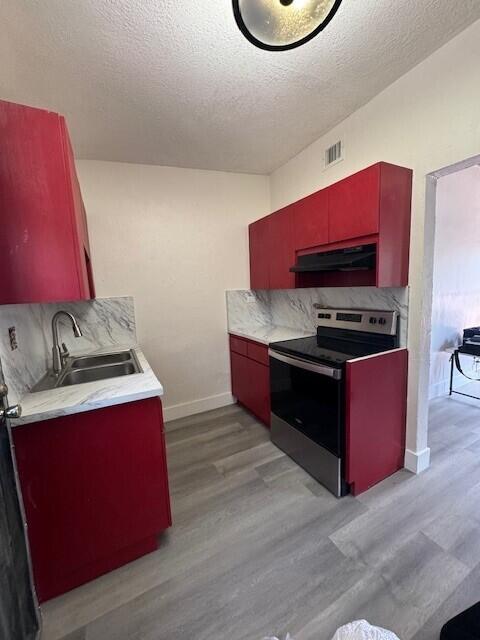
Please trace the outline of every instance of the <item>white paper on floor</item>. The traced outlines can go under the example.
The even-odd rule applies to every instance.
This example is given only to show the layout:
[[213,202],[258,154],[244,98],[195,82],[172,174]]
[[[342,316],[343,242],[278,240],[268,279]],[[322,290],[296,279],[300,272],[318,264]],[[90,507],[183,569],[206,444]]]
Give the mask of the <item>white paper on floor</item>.
[[370,625],[367,620],[357,620],[340,627],[336,632],[332,640],[399,640],[394,632],[378,627]]

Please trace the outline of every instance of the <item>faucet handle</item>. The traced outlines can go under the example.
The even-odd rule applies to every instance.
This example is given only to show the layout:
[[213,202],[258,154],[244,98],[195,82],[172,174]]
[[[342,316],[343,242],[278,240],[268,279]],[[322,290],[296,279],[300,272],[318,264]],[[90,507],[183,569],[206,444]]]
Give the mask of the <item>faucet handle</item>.
[[62,346],[63,354],[66,356],[70,355],[69,354],[68,348],[64,342],[62,342]]

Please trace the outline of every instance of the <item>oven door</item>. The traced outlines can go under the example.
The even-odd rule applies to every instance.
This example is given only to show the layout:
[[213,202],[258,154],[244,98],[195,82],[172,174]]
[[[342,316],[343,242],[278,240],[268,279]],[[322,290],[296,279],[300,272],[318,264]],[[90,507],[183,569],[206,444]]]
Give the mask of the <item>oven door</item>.
[[271,440],[337,496],[343,495],[347,490],[343,480],[342,459],[344,455],[344,438],[343,389],[342,370],[302,360],[270,349],[270,382],[272,418],[271,423]]

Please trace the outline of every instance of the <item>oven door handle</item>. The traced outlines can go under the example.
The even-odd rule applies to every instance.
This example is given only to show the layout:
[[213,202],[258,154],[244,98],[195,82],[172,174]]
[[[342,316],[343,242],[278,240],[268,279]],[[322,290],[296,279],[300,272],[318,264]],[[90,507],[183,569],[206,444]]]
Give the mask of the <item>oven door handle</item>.
[[336,380],[340,380],[342,376],[342,370],[303,360],[282,354],[271,349],[268,352],[270,357],[295,367],[326,376]]

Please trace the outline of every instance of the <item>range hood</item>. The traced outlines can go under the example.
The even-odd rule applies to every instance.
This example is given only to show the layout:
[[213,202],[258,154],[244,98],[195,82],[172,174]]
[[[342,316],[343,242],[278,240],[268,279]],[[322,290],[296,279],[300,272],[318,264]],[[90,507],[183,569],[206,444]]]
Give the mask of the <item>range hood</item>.
[[296,265],[290,267],[290,272],[299,273],[333,271],[347,271],[370,270],[375,268],[376,260],[376,244],[363,245],[319,253],[298,256]]

